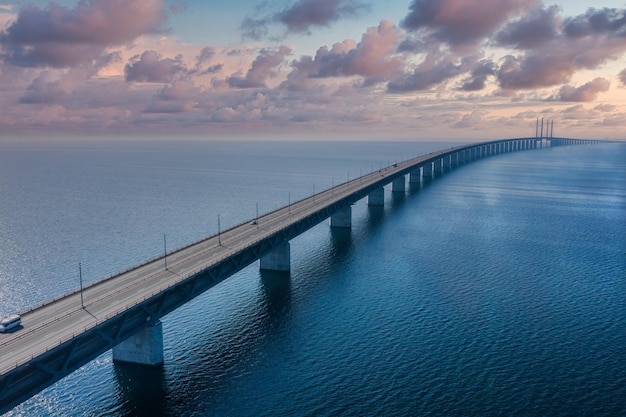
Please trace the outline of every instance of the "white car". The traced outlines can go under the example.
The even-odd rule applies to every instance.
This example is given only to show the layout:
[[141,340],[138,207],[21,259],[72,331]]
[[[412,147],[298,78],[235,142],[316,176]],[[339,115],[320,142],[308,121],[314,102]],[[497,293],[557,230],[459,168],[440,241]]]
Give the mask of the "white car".
[[5,333],[10,331],[20,326],[21,326],[21,316],[16,314],[13,314],[6,317],[0,321],[0,333]]

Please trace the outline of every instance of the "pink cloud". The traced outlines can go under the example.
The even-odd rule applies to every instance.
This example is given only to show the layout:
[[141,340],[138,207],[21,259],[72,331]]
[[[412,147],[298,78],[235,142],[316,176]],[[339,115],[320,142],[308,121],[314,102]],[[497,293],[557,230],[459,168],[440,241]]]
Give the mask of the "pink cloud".
[[475,58],[471,57],[464,58],[459,60],[450,55],[429,54],[424,61],[417,66],[412,73],[402,75],[388,83],[387,88],[390,93],[399,93],[419,91],[430,89],[437,86],[443,85],[446,81],[469,71],[474,65]]
[[510,18],[530,9],[538,4],[540,0],[413,0],[410,6],[410,11],[403,21],[402,26],[409,31],[428,31],[434,39],[454,45],[471,44],[490,35]]
[[519,49],[528,49],[536,47],[546,43],[555,38],[559,35],[561,23],[561,19],[558,14],[559,10],[558,6],[552,6],[546,9],[539,7],[532,10],[528,14],[523,16],[518,20],[507,24],[501,31],[496,34],[495,39],[496,44],[502,46],[512,46]]
[[61,82],[53,77],[49,71],[44,71],[33,81],[24,94],[19,100],[20,103],[29,104],[46,104],[61,103],[67,100],[68,95],[63,87]]
[[255,39],[260,39],[268,35],[270,24],[281,24],[285,26],[288,32],[297,33],[306,33],[313,27],[323,27],[345,18],[355,17],[370,9],[367,4],[354,0],[299,0],[290,6],[276,13],[270,12],[263,14],[263,9],[268,7],[270,3],[263,3],[256,8],[255,17],[248,17],[242,22],[241,27],[244,37]]
[[325,26],[344,17],[354,16],[365,10],[370,8],[363,3],[350,0],[299,0],[289,8],[280,13],[276,16],[277,20],[283,23],[291,32],[303,32],[308,31],[311,26]]
[[283,62],[285,57],[291,54],[291,49],[285,46],[281,46],[278,50],[262,50],[258,57],[253,62],[245,77],[234,75],[227,78],[226,81],[229,86],[237,88],[262,88],[266,86],[265,83],[268,79],[276,75],[277,69]]
[[568,85],[561,87],[557,96],[558,99],[562,101],[579,102],[589,102],[595,100],[599,93],[608,91],[610,86],[610,81],[602,77],[598,77],[579,87],[573,87]]
[[[584,69],[595,69],[607,62],[615,59],[626,51],[626,18],[624,9],[589,9],[585,14],[563,20],[554,15],[555,9],[551,8],[542,12],[534,11],[534,15],[511,25],[498,35],[498,41],[503,45],[511,45],[528,50],[520,55],[509,55],[505,57],[497,74],[498,82],[502,88],[514,90],[539,88],[562,84],[568,81],[576,71]],[[529,33],[537,29],[537,21],[543,21],[550,26],[545,33],[532,35]]]
[[374,80],[385,80],[399,74],[404,64],[403,58],[395,53],[404,35],[390,20],[383,20],[377,27],[369,28],[357,45],[352,39],[335,44],[330,50],[325,47],[318,49],[315,58],[306,56],[293,63],[294,70],[288,77],[288,81],[282,86],[294,90],[299,90],[310,78],[341,77],[359,76]]
[[173,59],[169,58],[162,58],[158,52],[153,50],[144,51],[141,56],[135,56],[131,58],[131,62],[125,66],[125,77],[127,81],[146,82],[156,82],[163,83],[170,82],[179,76],[184,75],[187,71],[182,56],[178,56]]
[[51,3],[47,9],[41,9],[35,6],[27,6],[21,9],[16,20],[11,23],[0,35],[0,44],[3,50],[2,56],[5,61],[15,65],[29,67],[71,67],[95,59],[109,46],[121,45],[132,41],[143,34],[155,34],[161,32],[166,16],[165,0],[81,0],[74,9],[70,9]]
[[163,87],[153,98],[152,102],[143,110],[148,113],[175,113],[190,112],[194,110],[194,106],[197,100],[196,97],[199,93],[199,91],[192,81],[186,80],[176,80],[171,85]]
[[539,48],[530,51],[520,56],[509,55],[505,57],[497,74],[498,82],[502,88],[516,90],[549,87],[567,82],[576,71],[584,69],[595,69],[626,51],[626,40],[618,38],[607,38],[602,36],[594,37],[590,36],[577,39],[565,38],[561,37]]

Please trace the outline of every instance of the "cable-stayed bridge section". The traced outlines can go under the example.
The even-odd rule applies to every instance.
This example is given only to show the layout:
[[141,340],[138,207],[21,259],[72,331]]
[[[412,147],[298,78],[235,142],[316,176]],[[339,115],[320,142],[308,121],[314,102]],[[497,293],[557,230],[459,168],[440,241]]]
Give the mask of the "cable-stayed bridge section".
[[261,269],[288,271],[290,267],[290,240],[329,218],[332,227],[351,227],[351,205],[367,196],[369,205],[384,205],[384,187],[390,184],[393,192],[404,192],[408,178],[409,183],[427,182],[446,171],[479,159],[504,153],[561,145],[588,144],[601,141],[535,137],[484,142],[445,149],[398,163],[359,177],[273,211],[139,266],[32,308],[21,314],[23,327],[11,333],[0,333],[0,413],[4,413],[108,350],[113,349],[113,360],[157,366],[163,364],[163,342],[160,318],[181,306],[232,275],[258,260]]

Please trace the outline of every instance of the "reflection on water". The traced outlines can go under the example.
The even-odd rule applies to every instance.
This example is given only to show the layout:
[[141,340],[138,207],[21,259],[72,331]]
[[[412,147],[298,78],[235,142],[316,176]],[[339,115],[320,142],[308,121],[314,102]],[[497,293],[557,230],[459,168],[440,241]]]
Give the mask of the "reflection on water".
[[114,415],[156,417],[169,415],[168,411],[167,392],[164,371],[163,367],[148,367],[124,363],[115,363],[114,366],[115,381],[118,385],[118,391],[121,398],[122,409]]
[[262,304],[259,308],[265,307],[264,322],[270,327],[275,326],[277,322],[288,318],[290,312],[292,299],[291,292],[291,280],[290,271],[276,271],[260,270],[262,297]]

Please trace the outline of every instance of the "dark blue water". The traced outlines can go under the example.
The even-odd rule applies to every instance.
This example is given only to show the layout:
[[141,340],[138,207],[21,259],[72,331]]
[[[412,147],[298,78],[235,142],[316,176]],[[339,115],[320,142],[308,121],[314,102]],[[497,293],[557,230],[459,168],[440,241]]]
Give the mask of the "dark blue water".
[[[163,319],[166,365],[158,371],[113,364],[109,352],[10,412],[10,416],[91,416],[460,415],[574,415],[619,416],[626,412],[626,145],[576,146],[507,154],[472,163],[444,175],[429,185],[397,196],[387,190],[385,208],[369,208],[363,200],[354,206],[351,232],[331,230],[325,222],[292,241],[292,275],[260,274],[255,264]],[[450,144],[388,143],[94,142],[0,143],[0,314],[18,310],[77,287],[79,261],[87,280],[95,280],[162,253],[164,232],[172,249],[215,232],[219,213],[224,227],[255,216],[256,203],[265,212],[368,171]]]

